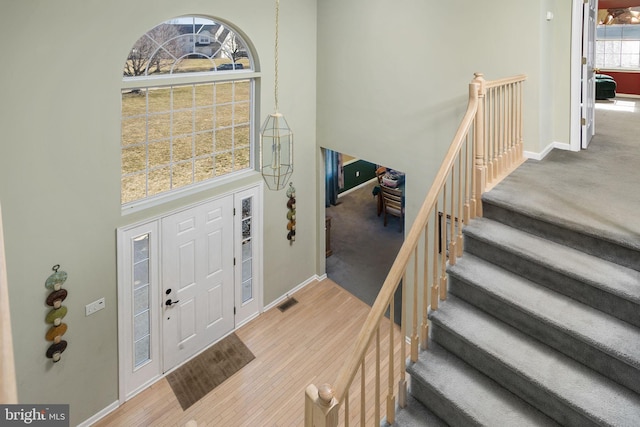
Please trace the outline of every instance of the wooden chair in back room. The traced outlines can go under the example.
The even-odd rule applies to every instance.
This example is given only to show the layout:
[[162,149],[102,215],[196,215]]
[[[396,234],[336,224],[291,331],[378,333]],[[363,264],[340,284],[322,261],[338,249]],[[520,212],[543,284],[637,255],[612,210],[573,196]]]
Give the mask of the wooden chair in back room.
[[382,196],[380,187],[382,186],[382,176],[386,173],[387,167],[381,166],[376,169],[376,176],[378,181],[378,185],[374,189],[373,193],[377,200],[377,215],[380,216],[382,212],[383,208]]
[[403,231],[404,221],[404,215],[403,192],[401,189],[388,187],[384,185],[380,186],[383,201],[384,223],[385,227],[387,224],[387,215],[391,215],[400,218],[400,231]]

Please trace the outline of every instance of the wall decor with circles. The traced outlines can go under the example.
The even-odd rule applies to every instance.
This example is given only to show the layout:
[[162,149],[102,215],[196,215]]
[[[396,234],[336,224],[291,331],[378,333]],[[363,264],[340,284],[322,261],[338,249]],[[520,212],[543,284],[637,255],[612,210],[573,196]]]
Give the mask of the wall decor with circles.
[[67,341],[62,339],[67,330],[67,324],[62,322],[67,313],[68,308],[61,303],[67,298],[68,294],[67,290],[62,288],[68,276],[66,272],[59,270],[61,265],[57,264],[51,269],[55,272],[49,276],[45,282],[45,287],[51,291],[47,297],[45,302],[47,306],[52,307],[45,317],[45,322],[52,325],[47,332],[45,336],[46,340],[52,342],[46,352],[46,357],[50,359],[55,363],[61,359],[61,355],[67,348]]
[[296,202],[295,189],[292,183],[289,183],[289,188],[286,193],[288,198],[287,205],[288,210],[287,215],[288,222],[287,227],[288,233],[287,238],[291,243],[295,241],[296,229]]

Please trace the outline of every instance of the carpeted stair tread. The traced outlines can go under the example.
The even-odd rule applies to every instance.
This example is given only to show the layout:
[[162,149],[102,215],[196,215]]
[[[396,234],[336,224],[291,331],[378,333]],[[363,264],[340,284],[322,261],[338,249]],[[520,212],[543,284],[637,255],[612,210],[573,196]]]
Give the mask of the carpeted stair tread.
[[470,254],[465,254],[456,264],[448,269],[450,279],[449,290],[452,294],[476,306],[528,334],[639,393],[640,389],[640,329],[630,324],[496,266]]
[[[630,219],[619,213],[609,212],[607,204],[603,205],[600,217],[594,218],[590,210],[585,210],[579,200],[570,201],[554,199],[550,192],[546,192],[539,188],[532,192],[531,179],[514,173],[492,190],[482,195],[482,201],[484,205],[492,205],[524,216],[533,219],[556,225],[567,230],[623,246],[636,251],[640,251],[640,243],[634,230],[638,230],[637,220],[631,229],[627,228]],[[550,209],[549,206],[557,206],[557,209]],[[525,168],[521,168],[520,173],[524,173]],[[568,194],[564,193],[565,200]],[[531,164],[526,167],[531,168]]]
[[408,371],[411,376],[413,394],[418,387],[423,391],[425,386],[433,396],[426,404],[433,404],[432,410],[446,422],[452,425],[509,426],[556,426],[555,422],[519,398],[435,343],[430,341],[428,351],[421,353],[417,362],[409,366]]
[[640,300],[640,271],[625,267],[528,233],[516,229],[501,223],[484,218],[477,218],[465,228],[465,235],[507,250],[527,259],[533,260],[543,268],[553,269],[595,287],[639,304]]
[[481,288],[487,293],[500,300],[505,302],[553,327],[575,336],[590,345],[595,346],[640,370],[640,329],[630,324],[572,299],[484,261],[470,254],[465,254],[455,266],[449,268],[449,274]]
[[438,311],[431,313],[433,338],[460,357],[473,360],[476,367],[560,422],[577,425],[604,425],[619,426],[636,425],[640,417],[640,396],[592,370],[455,297],[450,295]]
[[[582,204],[564,203],[555,203],[553,209],[541,210],[542,206],[538,206],[529,199],[523,200],[521,195],[515,196],[523,203],[506,204],[497,202],[495,193],[504,193],[506,189],[499,184],[495,189],[483,195],[483,217],[494,220],[569,247],[575,248],[590,254],[627,267],[640,271],[640,233],[635,232],[640,222],[628,215],[618,218],[607,216],[601,208],[596,213],[592,210],[584,209]],[[628,206],[623,212],[629,212]],[[515,193],[512,188],[509,193]]]
[[386,421],[382,423],[382,426],[387,427],[391,426],[394,427],[447,427],[448,425],[430,411],[423,405],[410,395],[407,395],[407,406],[404,408],[396,408],[396,418],[394,424],[388,424]]

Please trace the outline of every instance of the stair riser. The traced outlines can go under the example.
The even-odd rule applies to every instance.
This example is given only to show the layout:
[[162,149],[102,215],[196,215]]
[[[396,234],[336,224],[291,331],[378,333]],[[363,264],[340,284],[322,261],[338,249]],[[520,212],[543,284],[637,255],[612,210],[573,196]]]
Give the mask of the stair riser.
[[607,241],[530,217],[514,211],[483,201],[483,216],[547,239],[582,251],[601,258],[640,271],[640,258],[638,251]]
[[444,327],[435,320],[432,324],[432,339],[446,349],[492,379],[542,412],[553,418],[563,426],[590,427],[598,427],[599,424],[590,419],[541,387],[536,383],[528,380],[512,370],[500,361],[490,356],[477,347],[469,344],[466,340]]
[[489,294],[485,290],[462,278],[456,276],[454,272],[449,272],[449,292],[521,331],[535,338],[617,382],[635,391],[640,393],[640,370],[595,347],[594,346],[539,318]]
[[475,419],[469,417],[456,406],[455,403],[439,394],[437,389],[435,389],[421,378],[411,377],[411,395],[448,425],[453,427],[458,426],[462,427],[471,426],[480,426]]
[[487,242],[479,240],[466,233],[465,238],[465,251],[505,269],[597,309],[634,325],[640,327],[640,306],[633,302],[602,290],[561,272],[552,270],[546,266],[538,264],[535,260],[523,257]]
[[407,395],[407,405],[404,409],[396,405],[396,416],[394,424],[390,425],[385,419],[381,424],[382,427],[420,427],[424,426],[435,427],[449,427],[442,420],[438,418],[421,403],[410,395]]

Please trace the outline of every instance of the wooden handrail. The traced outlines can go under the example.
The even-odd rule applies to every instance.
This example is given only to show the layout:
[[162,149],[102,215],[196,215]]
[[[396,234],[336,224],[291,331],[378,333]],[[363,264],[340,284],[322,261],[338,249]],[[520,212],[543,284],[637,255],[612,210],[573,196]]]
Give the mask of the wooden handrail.
[[520,83],[526,80],[526,75],[516,75],[514,76],[495,80],[487,81],[485,83],[485,87],[488,88],[503,86],[515,83]]
[[[367,417],[374,416],[374,424],[380,423],[381,401],[381,370],[388,370],[388,393],[386,399],[386,422],[394,424],[396,406],[405,407],[407,384],[405,378],[405,335],[411,342],[410,360],[417,361],[420,348],[425,350],[428,345],[429,327],[428,310],[438,310],[438,301],[446,299],[447,293],[446,266],[455,264],[457,258],[463,256],[463,238],[462,229],[471,219],[482,215],[481,197],[483,192],[522,162],[522,84],[526,78],[522,75],[486,82],[481,73],[477,73],[469,86],[469,99],[467,109],[441,165],[374,303],[351,352],[339,372],[334,386],[325,384],[318,388],[313,385],[307,387],[305,401],[305,427],[333,427],[338,425],[341,406],[344,406],[344,424],[348,427],[350,415],[349,392],[358,371],[361,375],[360,404],[360,424],[364,425]],[[375,393],[373,398],[366,399],[365,361],[375,349]],[[403,289],[403,296],[399,343],[394,334],[394,296],[401,282]],[[389,353],[387,365],[381,366],[381,328],[388,309],[390,325],[388,336]],[[398,394],[396,399],[395,388],[396,372],[394,346],[400,344]],[[419,241],[424,238],[423,271],[419,271]],[[407,283],[407,268],[413,261],[412,284]],[[413,300],[410,308],[406,303],[407,289],[412,289]],[[412,324],[407,324],[407,310],[411,310]],[[422,290],[418,285],[420,275],[423,280]],[[367,402],[376,406],[364,408]],[[417,302],[422,291],[422,303]],[[430,232],[430,220],[434,226]]]
[[472,124],[478,104],[478,85],[472,82],[469,89],[470,101],[460,127],[445,157],[432,186],[423,203],[409,232],[408,233],[374,303],[362,329],[353,352],[339,374],[335,386],[335,398],[340,404],[343,400],[344,396],[355,376],[367,349],[384,315],[390,301],[395,292],[404,274],[406,267],[427,223],[429,214],[447,177],[448,172],[453,164],[457,153],[466,133]]
[[0,403],[5,404],[13,404],[17,403],[17,392],[13,346],[11,323],[9,305],[8,283],[6,265],[1,208],[0,211],[0,341],[1,345],[0,356]]

